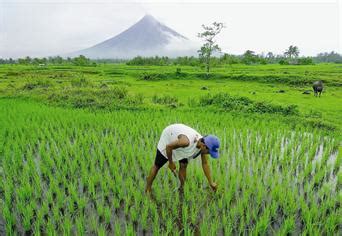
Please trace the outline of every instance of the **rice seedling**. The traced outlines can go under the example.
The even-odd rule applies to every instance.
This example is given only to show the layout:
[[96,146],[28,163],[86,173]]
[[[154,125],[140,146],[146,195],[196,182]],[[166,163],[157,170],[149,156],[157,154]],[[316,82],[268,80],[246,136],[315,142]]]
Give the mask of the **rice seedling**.
[[65,218],[64,216],[63,223],[63,227],[62,225],[63,230],[61,231],[63,231],[63,235],[72,235],[72,221],[71,217],[67,216]]
[[52,221],[49,220],[46,225],[46,230],[47,234],[52,235],[57,235],[55,227]]
[[141,220],[142,229],[145,231],[148,229],[148,221],[149,211],[148,213],[149,208],[144,204],[145,207],[142,209]]
[[121,235],[122,233],[121,227],[119,222],[117,221],[115,221],[114,224],[114,234],[117,235]]
[[97,235],[100,236],[106,236],[107,234],[107,233],[106,229],[104,225],[101,225],[97,227]]
[[106,208],[105,206],[104,213],[104,223],[107,225],[111,224],[110,223],[110,222],[112,215],[111,208],[107,206]]
[[[203,235],[266,234],[338,234],[340,221],[339,197],[340,169],[339,141],[337,137],[330,137],[323,133],[302,127],[290,128],[275,119],[266,121],[244,117],[235,117],[228,113],[218,113],[212,116],[204,111],[195,115],[187,111],[138,111],[134,113],[123,110],[107,113],[93,113],[86,111],[39,106],[34,103],[8,102],[0,101],[0,111],[6,110],[8,116],[1,117],[7,125],[0,127],[0,168],[0,201],[1,213],[6,222],[6,232],[10,235],[29,233],[45,235],[82,235],[93,234],[136,235],[140,232],[166,235],[173,234],[191,235],[199,233]],[[219,189],[215,194],[211,193],[202,169],[200,158],[190,161],[186,185],[182,194],[175,190],[180,182],[164,167],[160,170],[153,189],[153,197],[147,198],[143,191],[146,177],[155,154],[155,145],[164,126],[173,122],[182,122],[198,128],[203,133],[214,133],[221,138],[221,159],[209,161],[213,179],[218,183]],[[22,116],[14,115],[20,111]],[[24,121],[30,120],[30,126]]]

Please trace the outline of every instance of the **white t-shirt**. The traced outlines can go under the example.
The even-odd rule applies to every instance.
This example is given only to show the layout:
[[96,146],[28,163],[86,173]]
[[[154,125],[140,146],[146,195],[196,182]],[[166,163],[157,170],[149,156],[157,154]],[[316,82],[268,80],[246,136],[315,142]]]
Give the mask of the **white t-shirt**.
[[166,147],[167,145],[177,140],[179,135],[185,135],[189,139],[190,143],[188,147],[174,149],[172,153],[172,160],[174,161],[178,161],[185,158],[191,159],[197,156],[200,151],[200,149],[196,147],[197,143],[197,142],[202,136],[195,130],[183,124],[172,124],[164,129],[162,133],[157,147],[159,151],[160,151],[163,155],[167,160]]

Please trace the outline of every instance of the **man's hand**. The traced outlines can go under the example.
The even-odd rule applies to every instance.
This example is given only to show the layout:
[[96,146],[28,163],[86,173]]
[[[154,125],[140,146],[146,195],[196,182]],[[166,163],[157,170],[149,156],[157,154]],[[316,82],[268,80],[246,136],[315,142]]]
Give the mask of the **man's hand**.
[[217,190],[217,184],[214,182],[212,182],[211,175],[211,173],[208,162],[208,156],[204,154],[201,155],[202,163],[202,167],[206,177],[207,177],[208,181],[208,182],[210,185],[210,186],[215,193]]
[[173,161],[169,162],[169,166],[168,164],[169,169],[173,172],[176,170],[176,166],[174,162]]
[[175,176],[177,176],[176,167],[176,166],[172,160],[172,151],[178,148],[183,148],[189,146],[190,142],[187,136],[180,134],[182,135],[179,135],[177,140],[166,145],[166,155],[169,161],[169,167]]
[[174,162],[169,162],[169,168],[172,172],[175,177],[177,177],[176,164],[175,166]]
[[217,190],[217,184],[214,182],[213,181],[210,185],[213,191],[216,192]]

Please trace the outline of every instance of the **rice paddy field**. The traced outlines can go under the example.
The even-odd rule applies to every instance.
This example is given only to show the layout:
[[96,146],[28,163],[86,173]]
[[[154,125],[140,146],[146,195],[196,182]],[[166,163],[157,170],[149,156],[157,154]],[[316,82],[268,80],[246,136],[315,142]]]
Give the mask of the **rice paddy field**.
[[[341,235],[341,183],[342,179],[341,168],[341,72],[338,66],[329,64],[303,67],[255,66],[237,66],[233,68],[216,68],[211,80],[201,78],[194,68],[183,67],[185,79],[172,77],[175,67],[149,68],[108,65],[91,68],[67,67],[34,68],[29,66],[5,66],[0,68],[0,217],[2,225],[0,232],[7,235],[286,235]],[[171,123],[184,123],[196,129],[202,134],[214,134],[221,139],[220,159],[209,159],[213,179],[218,185],[217,193],[211,190],[204,175],[199,158],[190,161],[187,170],[187,180],[183,191],[178,190],[180,183],[165,166],[161,169],[154,182],[152,196],[147,196],[144,191],[147,176],[155,158],[156,148],[162,130]],[[310,88],[311,80],[323,79],[328,90],[319,98],[301,93]],[[299,83],[296,78],[302,78],[302,73],[312,74]]]

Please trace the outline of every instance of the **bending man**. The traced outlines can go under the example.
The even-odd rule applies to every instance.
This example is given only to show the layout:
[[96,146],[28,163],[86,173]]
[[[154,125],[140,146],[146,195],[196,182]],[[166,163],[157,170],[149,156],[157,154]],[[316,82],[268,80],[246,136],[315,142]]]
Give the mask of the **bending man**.
[[210,169],[208,163],[208,154],[210,154],[212,158],[218,158],[219,156],[218,149],[220,145],[219,139],[213,135],[202,136],[195,130],[183,124],[172,124],[164,129],[159,140],[154,165],[153,165],[147,178],[146,192],[151,192],[152,184],[160,168],[167,162],[170,170],[176,175],[176,168],[175,161],[179,161],[180,165],[178,175],[181,184],[181,188],[183,188],[186,177],[186,169],[189,161],[201,155],[202,167],[205,175],[212,189],[216,191],[217,187],[216,183],[212,181]]

